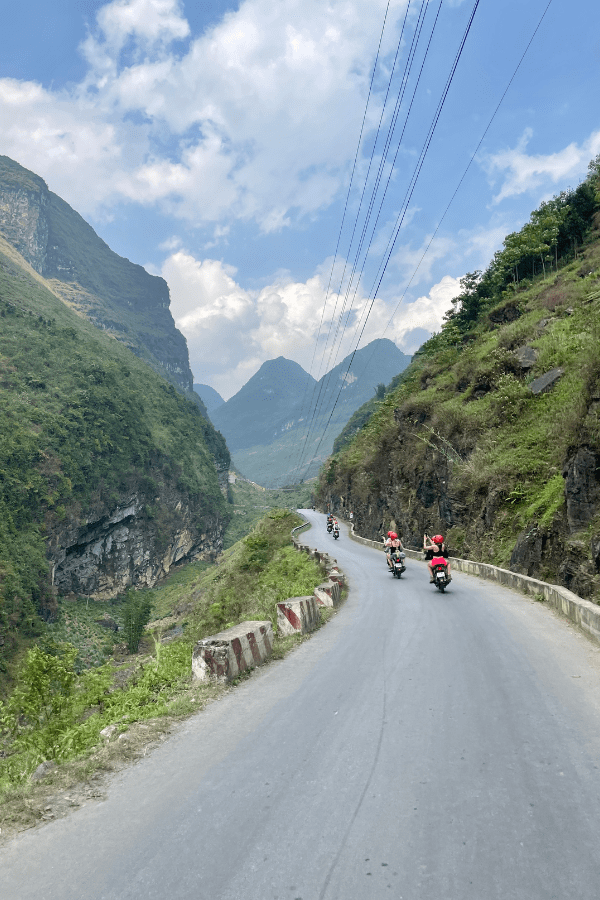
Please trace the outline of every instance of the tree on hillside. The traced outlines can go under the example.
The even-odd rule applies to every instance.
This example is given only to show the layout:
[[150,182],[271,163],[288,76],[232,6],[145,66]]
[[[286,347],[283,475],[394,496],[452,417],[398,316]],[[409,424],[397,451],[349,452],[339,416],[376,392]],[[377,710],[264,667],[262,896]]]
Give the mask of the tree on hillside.
[[446,315],[446,319],[454,322],[464,331],[478,319],[485,296],[481,288],[482,272],[478,270],[467,274],[460,279],[461,293],[452,300],[453,308]]

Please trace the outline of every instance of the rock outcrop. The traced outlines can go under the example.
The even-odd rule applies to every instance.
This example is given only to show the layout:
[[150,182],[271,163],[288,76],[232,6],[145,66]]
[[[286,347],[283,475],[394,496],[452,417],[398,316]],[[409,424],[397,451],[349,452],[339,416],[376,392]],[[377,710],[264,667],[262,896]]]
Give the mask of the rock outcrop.
[[[156,494],[150,495],[142,484],[134,485],[113,507],[99,499],[92,503],[82,521],[71,520],[65,525],[49,524],[47,547],[52,569],[53,589],[61,595],[80,595],[99,600],[111,598],[130,587],[150,587],[167,574],[173,565],[183,560],[214,559],[222,549],[223,521],[219,516],[204,517],[199,506],[171,485],[161,483]],[[198,530],[198,522],[202,522],[202,530]]]

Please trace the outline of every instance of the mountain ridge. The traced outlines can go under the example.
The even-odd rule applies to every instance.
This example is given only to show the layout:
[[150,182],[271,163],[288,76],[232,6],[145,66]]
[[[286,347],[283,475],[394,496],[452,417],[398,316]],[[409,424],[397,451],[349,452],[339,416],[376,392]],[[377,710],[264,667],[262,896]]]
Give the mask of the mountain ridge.
[[[378,383],[388,383],[409,364],[410,357],[400,351],[392,341],[380,338],[346,357],[317,381],[298,364],[283,357],[265,362],[254,376],[234,396],[212,413],[213,423],[225,436],[237,469],[252,480],[270,487],[279,486],[298,477],[305,479],[316,475],[320,465],[331,451],[334,439],[357,408],[373,395]],[[298,471],[298,457],[301,447],[306,447],[308,463]],[[330,414],[337,399],[335,410]]]
[[149,274],[144,268],[118,255],[100,238],[89,224],[59,196],[51,192],[43,179],[6,156],[0,156],[0,232],[67,305],[119,340],[197,404],[206,417],[207,412],[202,400],[192,390],[193,379],[190,367],[186,340],[176,327],[169,308],[170,300],[168,285],[163,278]]
[[205,384],[201,384],[193,383],[193,391],[198,395],[204,404],[209,414],[213,410],[225,402],[222,396],[213,388],[209,385]]

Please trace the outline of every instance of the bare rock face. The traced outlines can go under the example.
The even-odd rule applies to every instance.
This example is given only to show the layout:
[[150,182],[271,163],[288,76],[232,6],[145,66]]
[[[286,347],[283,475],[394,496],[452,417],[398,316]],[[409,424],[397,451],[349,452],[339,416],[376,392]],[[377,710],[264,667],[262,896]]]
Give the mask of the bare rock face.
[[597,455],[590,450],[582,447],[567,462],[563,472],[565,479],[565,489],[568,525],[571,534],[585,527],[594,517],[600,502],[600,461]]
[[532,393],[536,395],[548,392],[556,383],[561,378],[564,373],[563,369],[559,368],[554,368],[533,381],[529,386]]
[[537,350],[529,346],[521,346],[514,351],[514,355],[520,368],[526,370],[532,368],[535,364],[539,355]]
[[163,486],[159,497],[148,497],[142,490],[134,491],[116,506],[110,509],[100,501],[91,507],[84,521],[56,527],[50,531],[48,547],[52,568],[52,582],[55,590],[62,595],[84,595],[98,600],[109,599],[131,587],[151,587],[178,562],[200,558],[213,559],[222,549],[222,523],[217,517],[200,533],[195,523],[199,520],[199,514],[193,503],[172,487]]

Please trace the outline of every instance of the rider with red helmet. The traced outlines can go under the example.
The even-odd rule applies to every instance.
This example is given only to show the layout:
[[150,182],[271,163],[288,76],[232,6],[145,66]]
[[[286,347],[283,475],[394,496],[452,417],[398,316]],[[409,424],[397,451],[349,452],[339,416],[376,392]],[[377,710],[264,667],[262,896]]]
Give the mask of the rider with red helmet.
[[396,533],[390,530],[388,531],[383,543],[386,556],[387,565],[391,568],[390,556],[393,542],[397,537]]
[[387,537],[384,541],[384,545],[388,567],[392,568],[391,557],[392,551],[398,549],[403,552],[403,548],[401,540],[396,532],[388,531],[387,533]]
[[434,583],[433,565],[435,559],[443,558],[447,567],[448,576],[448,580],[451,581],[450,568],[450,564],[447,557],[447,548],[442,534],[435,534],[431,540],[427,534],[424,534],[423,549],[430,573],[430,583]]

